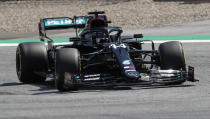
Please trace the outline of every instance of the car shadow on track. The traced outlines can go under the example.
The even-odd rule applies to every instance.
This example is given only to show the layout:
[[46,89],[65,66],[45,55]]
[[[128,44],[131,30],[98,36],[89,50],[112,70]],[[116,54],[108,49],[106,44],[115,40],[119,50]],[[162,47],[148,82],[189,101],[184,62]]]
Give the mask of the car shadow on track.
[[61,92],[57,91],[54,85],[54,81],[47,81],[43,83],[31,84],[31,85],[39,87],[39,89],[35,90],[29,90],[32,91],[36,92],[31,94],[33,95],[37,95],[54,94],[63,94],[74,93],[78,93],[95,92],[103,92],[112,91],[129,90],[139,90],[144,89],[142,90],[149,89],[166,88],[174,88],[183,87],[187,87],[196,86],[194,85],[189,84],[177,85],[146,85],[130,86],[126,86],[110,87],[82,87],[78,89],[80,90],[75,91]]
[[0,84],[1,87],[5,87],[12,86],[25,85],[23,83],[13,82],[9,82],[11,83],[6,83]]

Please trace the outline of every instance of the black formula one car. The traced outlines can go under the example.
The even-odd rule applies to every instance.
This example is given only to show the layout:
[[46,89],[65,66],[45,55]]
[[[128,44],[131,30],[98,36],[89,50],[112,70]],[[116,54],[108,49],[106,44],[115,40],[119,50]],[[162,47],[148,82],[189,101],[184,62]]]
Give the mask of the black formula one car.
[[[41,42],[30,42],[20,43],[17,48],[16,55],[16,69],[19,80],[24,83],[29,83],[44,82],[49,75],[54,76],[55,82],[55,86],[60,91],[78,90],[77,89],[82,86],[122,86],[143,85],[141,84],[152,85],[158,84],[165,85],[174,85],[181,84],[186,81],[196,81],[194,78],[194,68],[189,66],[188,68],[185,63],[185,57],[182,44],[180,42],[176,41],[165,42],[160,44],[158,50],[156,50],[153,41],[149,40],[138,40],[144,36],[141,34],[135,34],[131,36],[121,36],[123,30],[119,27],[111,27],[107,24],[111,23],[104,14],[103,10],[102,11],[89,12],[87,16],[76,16],[73,18],[64,17],[54,18],[49,18],[41,19],[39,25],[39,31]],[[73,27],[76,31],[76,37],[71,37],[69,44],[63,44],[55,45],[52,39],[46,35],[46,30],[67,29]],[[146,42],[151,42],[151,50],[146,50],[141,46]],[[47,45],[43,42],[47,40]]]

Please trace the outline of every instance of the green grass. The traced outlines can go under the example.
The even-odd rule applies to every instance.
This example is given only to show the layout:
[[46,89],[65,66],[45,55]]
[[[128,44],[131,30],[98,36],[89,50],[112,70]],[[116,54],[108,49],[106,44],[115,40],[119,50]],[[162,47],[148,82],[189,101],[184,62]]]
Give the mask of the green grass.
[[[190,35],[188,36],[146,36],[143,38],[138,39],[141,40],[148,40],[161,41],[165,41],[180,40],[210,40],[210,35]],[[32,39],[28,40],[0,40],[0,43],[15,43],[30,42],[40,42],[40,40],[38,39]],[[55,37],[54,42],[59,43],[63,42],[67,42],[70,40],[66,38],[56,38]]]

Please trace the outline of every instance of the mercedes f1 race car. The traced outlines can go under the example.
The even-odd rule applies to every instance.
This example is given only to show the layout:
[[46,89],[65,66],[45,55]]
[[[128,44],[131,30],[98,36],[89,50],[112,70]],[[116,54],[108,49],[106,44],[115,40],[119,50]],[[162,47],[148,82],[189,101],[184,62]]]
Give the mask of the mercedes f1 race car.
[[[72,18],[67,17],[51,18],[45,18],[40,20],[39,25],[39,33],[41,42],[30,42],[20,43],[17,48],[16,55],[16,71],[20,82],[29,83],[44,82],[49,75],[53,76],[55,81],[55,87],[60,91],[78,90],[78,88],[85,86],[112,86],[110,87],[119,86],[129,86],[146,84],[147,85],[177,85],[187,81],[195,82],[194,75],[194,68],[190,66],[186,67],[185,57],[182,44],[180,42],[176,41],[165,42],[160,44],[158,50],[156,50],[154,42],[150,40],[140,40],[144,36],[141,34],[136,34],[129,36],[122,36],[123,29],[119,27],[112,27],[108,25],[112,22],[107,20],[107,16],[104,15],[104,11],[96,11],[94,12],[89,12],[87,16],[76,16]],[[69,38],[69,43],[61,44],[55,44],[53,40],[46,35],[47,30],[69,29],[71,28],[75,29],[76,37]],[[151,45],[151,50],[143,49],[143,48],[144,43]]]

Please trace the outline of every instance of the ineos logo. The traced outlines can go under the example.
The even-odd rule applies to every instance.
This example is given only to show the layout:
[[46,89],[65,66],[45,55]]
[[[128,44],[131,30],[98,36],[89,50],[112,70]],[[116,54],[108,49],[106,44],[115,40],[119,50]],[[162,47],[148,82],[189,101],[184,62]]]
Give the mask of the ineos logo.
[[114,48],[115,49],[120,47],[121,48],[126,48],[125,44],[121,44],[117,45],[116,44],[112,44],[108,47],[110,48]]

